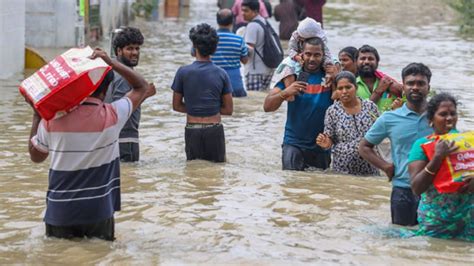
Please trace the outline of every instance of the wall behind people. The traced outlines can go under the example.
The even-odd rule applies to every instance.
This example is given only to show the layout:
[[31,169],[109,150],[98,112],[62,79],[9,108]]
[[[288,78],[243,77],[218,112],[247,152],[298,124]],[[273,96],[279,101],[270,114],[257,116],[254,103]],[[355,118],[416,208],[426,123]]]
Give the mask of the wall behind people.
[[38,0],[26,0],[26,44],[35,47],[70,47],[75,46],[75,28],[78,17],[76,10],[76,1],[60,1]]
[[111,30],[121,25],[127,25],[131,0],[113,0],[89,1],[89,21],[83,21],[77,11],[79,7],[77,1],[61,1],[39,0],[26,0],[26,44],[35,47],[71,47],[77,45],[80,31],[92,24],[96,27],[92,29],[94,33],[92,40],[96,40],[102,36],[102,33],[108,35]]
[[2,66],[0,68],[0,79],[9,77],[15,73],[23,70],[24,64],[25,34],[25,0],[19,0],[17,1],[0,1],[0,21],[3,21],[0,24],[0,48],[0,62],[2,62]]
[[128,25],[131,14],[130,15],[131,9],[131,0],[100,0],[100,19],[102,27],[104,34],[108,34],[111,30],[119,26]]

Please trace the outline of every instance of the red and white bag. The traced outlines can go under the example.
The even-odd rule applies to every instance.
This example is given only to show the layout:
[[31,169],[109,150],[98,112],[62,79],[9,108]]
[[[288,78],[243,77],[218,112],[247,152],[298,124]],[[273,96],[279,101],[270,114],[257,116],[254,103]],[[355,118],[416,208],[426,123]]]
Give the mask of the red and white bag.
[[455,145],[459,147],[456,151],[448,155],[442,162],[441,166],[434,179],[433,184],[439,193],[455,193],[465,184],[464,177],[474,175],[474,131],[462,133],[451,133],[439,136],[433,135],[427,137],[433,141],[431,141],[421,145],[423,150],[430,161],[434,156],[436,143],[440,140],[454,141]]
[[34,107],[43,119],[49,120],[71,111],[96,90],[111,67],[100,58],[92,60],[88,58],[94,51],[89,47],[83,48],[74,48],[67,51],[53,60],[26,79],[20,85],[19,92],[32,102]]

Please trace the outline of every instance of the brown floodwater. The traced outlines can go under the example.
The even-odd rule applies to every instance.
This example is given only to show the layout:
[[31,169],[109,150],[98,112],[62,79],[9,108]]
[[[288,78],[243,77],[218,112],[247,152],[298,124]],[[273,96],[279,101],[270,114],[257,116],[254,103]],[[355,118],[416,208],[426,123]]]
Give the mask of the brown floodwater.
[[[159,92],[143,104],[141,124],[141,162],[132,164],[122,164],[122,211],[116,213],[116,241],[112,243],[95,239],[71,241],[44,238],[43,216],[48,177],[48,162],[37,164],[30,162],[27,152],[28,135],[31,123],[31,112],[16,90],[24,75],[19,74],[0,82],[2,95],[0,101],[0,264],[165,264],[248,264],[269,265],[334,264],[377,265],[381,264],[472,265],[474,261],[474,246],[470,243],[421,237],[401,238],[397,227],[390,224],[390,185],[383,177],[358,177],[313,171],[303,172],[281,171],[281,146],[287,106],[274,113],[263,113],[262,104],[266,93],[250,92],[247,98],[234,100],[234,116],[224,118],[228,163],[217,164],[201,161],[186,162],[184,150],[184,115],[172,111],[170,85],[178,67],[192,62],[187,34],[190,27],[200,22],[215,24],[216,1],[192,0],[189,15],[178,19],[168,18],[157,22],[135,21],[134,25],[141,28],[146,38],[138,71],[155,84]],[[458,35],[455,15],[442,1],[374,0],[329,1],[325,8],[325,25],[332,54],[349,45],[358,47],[367,43],[377,48],[381,56],[380,69],[398,79],[402,68],[410,62],[424,62],[434,72],[431,83],[434,90],[451,92],[459,97],[461,115],[459,126],[461,130],[474,129],[474,73],[473,40]]]

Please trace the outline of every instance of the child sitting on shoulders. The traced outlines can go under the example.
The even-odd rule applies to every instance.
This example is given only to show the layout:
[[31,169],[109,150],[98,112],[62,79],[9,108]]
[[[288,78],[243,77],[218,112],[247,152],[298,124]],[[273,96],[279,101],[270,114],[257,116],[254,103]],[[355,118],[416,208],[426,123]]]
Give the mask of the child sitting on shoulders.
[[332,70],[334,66],[331,54],[328,47],[328,41],[326,35],[319,22],[309,17],[301,21],[298,26],[296,31],[293,32],[289,42],[289,46],[288,57],[285,58],[276,70],[275,74],[278,81],[283,80],[286,88],[295,81],[297,75],[301,72],[303,63],[301,54],[303,42],[307,39],[317,37],[323,40],[325,46],[323,64],[325,71]]

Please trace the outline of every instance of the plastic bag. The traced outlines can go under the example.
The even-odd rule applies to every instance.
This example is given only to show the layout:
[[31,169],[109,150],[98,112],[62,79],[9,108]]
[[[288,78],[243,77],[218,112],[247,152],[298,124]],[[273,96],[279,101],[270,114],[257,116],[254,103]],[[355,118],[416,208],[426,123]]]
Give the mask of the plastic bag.
[[428,137],[434,140],[424,144],[422,144],[422,148],[430,161],[432,160],[435,150],[435,146],[438,141],[441,140],[455,141],[455,145],[460,146],[458,150],[450,154],[444,159],[440,168],[435,177],[433,184],[439,193],[455,193],[466,182],[463,182],[463,178],[468,175],[474,175],[474,131],[461,133],[452,133],[440,136]]
[[20,93],[26,97],[32,102],[34,107],[43,119],[49,120],[71,111],[96,90],[111,67],[106,64],[103,60],[99,58],[92,60],[88,58],[94,51],[89,47],[83,48],[74,48],[67,51],[50,62],[22,82],[19,89]]

